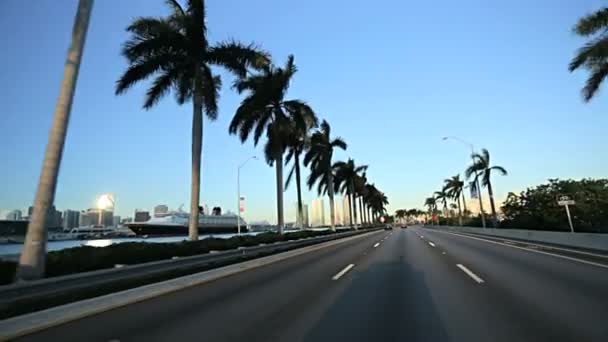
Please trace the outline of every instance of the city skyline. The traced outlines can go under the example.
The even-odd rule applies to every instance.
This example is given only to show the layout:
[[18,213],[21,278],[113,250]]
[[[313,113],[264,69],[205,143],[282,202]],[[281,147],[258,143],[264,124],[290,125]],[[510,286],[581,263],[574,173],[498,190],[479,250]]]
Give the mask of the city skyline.
[[[243,4],[242,11],[253,15],[236,19],[229,5],[219,2],[208,3],[211,38],[216,41],[236,36],[241,40],[258,42],[279,60],[294,52],[300,72],[289,91],[308,102],[332,124],[333,132],[347,141],[348,151],[335,151],[337,161],[353,156],[370,167],[368,174],[389,197],[388,212],[401,208],[422,208],[424,200],[447,177],[463,172],[470,161],[467,147],[440,139],[445,135],[457,135],[479,147],[488,148],[497,164],[506,166],[510,174],[493,183],[498,206],[510,191],[517,192],[551,178],[602,178],[608,166],[606,158],[596,158],[608,149],[603,128],[608,126],[605,103],[601,99],[585,105],[578,95],[586,75],[566,71],[569,58],[582,42],[568,30],[579,17],[597,7],[594,3],[552,2],[544,0],[525,11],[510,3],[497,4],[498,8],[446,3],[439,14],[431,4],[383,2],[381,6],[352,5],[345,16],[341,4],[312,3],[282,17],[291,23],[278,32],[273,24],[254,22],[250,19],[269,15],[252,3]],[[160,202],[175,208],[189,201],[189,133],[191,122],[188,109],[166,99],[151,111],[141,111],[142,97],[136,94],[116,98],[113,91],[115,82],[125,65],[118,52],[126,36],[124,29],[133,17],[166,15],[162,2],[133,1],[124,4],[118,14],[112,2],[96,2],[82,64],[55,200],[57,208],[94,208],[96,194],[107,192],[118,195],[117,213],[124,217],[140,207],[151,209]],[[4,7],[0,28],[16,32],[8,37],[5,48],[15,53],[0,55],[0,72],[15,84],[0,96],[5,107],[1,125],[11,127],[10,134],[0,135],[0,146],[20,146],[18,155],[4,148],[4,167],[0,171],[4,190],[0,195],[0,209],[23,209],[32,204],[59,83],[74,12],[74,3],[43,2],[32,8],[25,3],[10,0]],[[240,161],[253,155],[262,156],[264,151],[227,134],[227,126],[241,98],[228,87],[233,78],[226,76],[220,99],[218,121],[206,123],[201,199],[236,212],[236,169]],[[241,174],[242,193],[249,200],[247,219],[276,221],[274,170],[261,160],[248,164]],[[349,30],[335,30],[336,17],[344,28],[354,28],[371,15],[374,23],[364,36],[365,41],[393,51],[372,71],[352,73],[356,69],[378,60],[372,52],[360,53],[360,42],[353,40]],[[446,34],[435,27],[421,33],[422,20],[436,14],[455,31]],[[496,11],[520,18],[522,24],[514,28],[501,22],[486,22]],[[443,63],[439,58],[443,51],[431,42],[441,37],[448,40],[452,63]],[[36,30],[18,18],[26,9],[32,21],[41,23],[47,30]],[[45,51],[46,64],[22,57],[39,50]],[[424,151],[411,151],[406,158],[394,158],[410,146],[425,145]],[[467,17],[482,17],[488,28],[482,32]],[[308,204],[317,194],[303,186],[302,201]],[[479,49],[492,52],[491,58],[469,59]],[[529,85],[523,88],[518,74],[536,75]],[[373,87],[346,90],[344,84],[379,84]],[[307,31],[298,29],[313,17],[319,24]],[[295,189],[285,191],[285,204],[295,201]],[[285,217],[295,217],[295,208],[286,205]],[[291,35],[298,44],[286,44],[284,35]],[[410,50],[428,51],[424,56],[411,55]],[[323,37],[341,43],[325,46]],[[382,139],[366,139],[371,133],[380,133]],[[392,42],[406,38],[407,44],[396,46]],[[551,20],[546,19],[545,8],[552,8]],[[317,54],[319,44],[326,48],[324,56]],[[327,9],[322,14],[310,9],[319,6]],[[419,13],[404,19],[397,13]],[[567,139],[555,132],[568,132]],[[404,129],[412,125],[423,129]],[[303,168],[302,179],[309,173]],[[256,30],[247,29],[255,23]]]

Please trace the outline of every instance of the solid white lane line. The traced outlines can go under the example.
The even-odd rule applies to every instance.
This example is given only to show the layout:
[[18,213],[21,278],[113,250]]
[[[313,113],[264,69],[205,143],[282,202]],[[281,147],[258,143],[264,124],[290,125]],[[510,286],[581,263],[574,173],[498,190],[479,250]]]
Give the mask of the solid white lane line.
[[484,283],[484,280],[479,277],[467,268],[461,264],[457,264],[457,268],[458,267],[464,272],[478,283]]
[[434,243],[429,241],[428,244],[433,247],[437,247],[436,246]]
[[608,269],[608,265],[598,263],[566,256],[558,254],[551,253],[535,249],[531,249],[514,245],[493,241],[461,234],[459,234],[448,232],[440,232],[443,233],[450,234],[455,236],[477,240],[489,243],[495,244],[512,248],[519,249],[530,252],[542,254],[572,261],[590,265]]
[[347,266],[342,270],[332,277],[333,280],[337,280],[345,274],[356,265],[353,264],[350,264]]
[[375,248],[379,246],[381,244],[379,242],[377,243],[373,246]]

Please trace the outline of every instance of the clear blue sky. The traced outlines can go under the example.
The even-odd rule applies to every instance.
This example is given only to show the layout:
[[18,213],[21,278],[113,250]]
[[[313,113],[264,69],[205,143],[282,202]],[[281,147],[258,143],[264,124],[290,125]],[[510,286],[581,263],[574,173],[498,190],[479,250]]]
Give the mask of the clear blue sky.
[[[458,143],[441,141],[443,135],[457,135],[491,151],[493,162],[509,169],[509,176],[494,179],[498,198],[552,178],[606,177],[608,168],[608,96],[604,90],[589,104],[584,104],[579,95],[586,73],[569,74],[567,62],[583,41],[570,32],[578,17],[604,5],[604,1],[536,0],[489,1],[348,1],[216,0],[207,2],[209,35],[212,41],[234,38],[247,42],[254,41],[270,52],[277,63],[283,63],[288,54],[294,54],[299,68],[288,97],[304,99],[350,144],[347,152],[336,155],[369,165],[368,177],[390,197],[389,209],[421,207],[424,198],[440,187],[443,179],[462,171],[468,163],[467,149]],[[170,95],[152,111],[142,111],[143,85],[120,97],[114,97],[114,83],[127,65],[118,52],[127,35],[124,29],[135,16],[159,16],[167,13],[162,0],[102,0],[95,3],[78,84],[56,196],[57,208],[83,209],[94,205],[95,196],[108,191],[116,194],[119,214],[131,216],[134,208],[149,208],[163,202],[174,208],[189,203],[191,106],[178,107]],[[0,126],[0,209],[25,208],[32,203],[57,96],[77,0],[39,1],[1,0],[0,5],[0,32],[5,32],[0,55],[1,103]],[[221,94],[219,120],[205,123],[202,190],[203,202],[236,210],[236,165],[251,155],[261,156],[261,149],[227,134],[228,125],[240,98],[226,85]],[[241,192],[248,198],[246,219],[275,221],[275,171],[259,160],[244,167]],[[294,220],[295,187],[286,190],[286,221]],[[303,196],[308,204],[316,195],[307,191]],[[224,85],[233,81],[225,74]]]

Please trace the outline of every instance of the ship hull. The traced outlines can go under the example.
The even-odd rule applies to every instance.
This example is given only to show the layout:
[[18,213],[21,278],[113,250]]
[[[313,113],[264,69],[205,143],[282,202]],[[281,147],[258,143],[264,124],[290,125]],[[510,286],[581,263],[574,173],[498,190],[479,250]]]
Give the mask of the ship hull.
[[[146,223],[129,223],[127,225],[129,229],[133,231],[137,236],[188,236],[188,227],[181,225],[158,225]],[[236,226],[199,226],[198,230],[200,235],[215,234],[229,234],[238,232],[238,227]],[[241,232],[248,232],[246,226],[241,226]]]

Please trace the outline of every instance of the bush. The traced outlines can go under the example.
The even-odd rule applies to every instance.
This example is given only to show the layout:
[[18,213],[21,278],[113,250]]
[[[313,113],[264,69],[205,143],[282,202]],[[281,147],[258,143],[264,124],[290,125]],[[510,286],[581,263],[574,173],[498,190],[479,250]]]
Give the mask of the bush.
[[8,284],[12,282],[14,280],[17,264],[16,262],[12,261],[10,261],[0,260],[0,285]]
[[[96,270],[112,268],[117,264],[136,264],[161,260],[169,259],[175,256],[182,257],[204,254],[212,250],[220,251],[271,243],[283,241],[290,241],[305,238],[332,234],[331,230],[325,231],[304,231],[292,232],[281,235],[273,232],[262,233],[254,236],[249,235],[235,236],[228,239],[210,238],[198,241],[186,241],[175,243],[161,243],[131,242],[116,244],[104,247],[81,246],[48,253],[46,261],[46,277],[51,277]],[[16,268],[16,262],[0,260],[0,284],[12,283]]]

